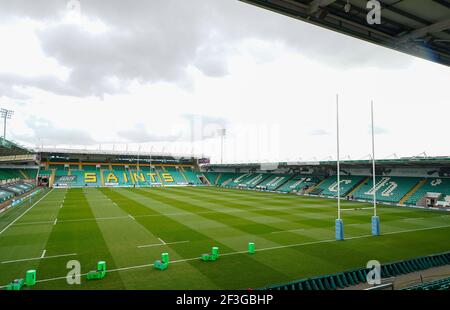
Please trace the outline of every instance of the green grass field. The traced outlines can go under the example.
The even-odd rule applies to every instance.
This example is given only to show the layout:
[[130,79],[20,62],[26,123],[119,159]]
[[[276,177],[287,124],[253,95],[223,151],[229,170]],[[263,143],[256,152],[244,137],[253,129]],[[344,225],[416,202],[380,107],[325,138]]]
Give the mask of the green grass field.
[[[0,215],[0,287],[16,278],[23,277],[27,269],[38,269],[38,282],[33,289],[238,289],[257,288],[311,276],[331,273],[365,266],[368,260],[377,259],[383,263],[450,250],[450,214],[446,213],[394,207],[379,207],[382,236],[372,238],[370,225],[372,210],[343,211],[346,241],[334,241],[334,223],[336,216],[336,201],[317,198],[205,187],[152,188],[132,189],[119,188],[52,190],[30,209],[28,205],[18,207]],[[97,260],[105,260],[109,271],[105,279],[88,282],[83,275],[81,285],[68,285],[65,278],[68,271],[66,265],[69,260],[79,260],[83,274],[95,268]],[[171,263],[166,271],[157,271],[151,266],[163,251],[170,254]],[[221,257],[215,262],[201,262],[199,256],[210,251],[212,246],[219,246]],[[352,202],[343,202],[342,208],[362,208],[371,205]],[[255,242],[258,251],[252,255],[246,253],[248,242]]]

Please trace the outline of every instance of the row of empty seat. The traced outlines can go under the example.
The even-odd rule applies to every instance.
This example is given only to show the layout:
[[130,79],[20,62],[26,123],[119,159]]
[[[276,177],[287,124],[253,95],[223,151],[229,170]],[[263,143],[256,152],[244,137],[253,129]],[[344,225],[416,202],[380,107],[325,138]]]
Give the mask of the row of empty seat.
[[19,180],[32,180],[36,179],[37,171],[37,169],[23,169],[5,168],[1,168],[0,171],[0,182],[2,183],[13,182]]
[[[368,268],[360,268],[335,274],[327,275],[304,279],[284,284],[276,284],[262,289],[264,290],[334,290],[354,286],[363,283],[367,283],[367,276],[371,270]],[[381,265],[381,278],[390,278],[436,267],[444,266],[450,264],[450,253],[443,253],[434,255],[419,257],[417,258],[391,263]],[[447,285],[445,279],[441,284]]]
[[15,197],[23,194],[27,192],[35,187],[34,182],[27,182],[30,181],[35,181],[37,174],[37,169],[27,169],[5,168],[0,168],[0,204]]
[[145,167],[131,169],[125,166],[114,165],[111,170],[107,166],[100,168],[93,165],[83,165],[81,170],[78,164],[75,169],[62,165],[63,169],[47,169],[41,170],[40,176],[46,176],[50,177],[54,175],[54,180],[53,184],[59,186],[86,187],[111,186],[141,186],[164,185],[201,185],[205,183],[206,179],[201,172],[195,171],[191,167],[171,166],[167,166]]
[[[427,179],[416,177],[377,176],[375,180],[375,189],[374,189],[372,177],[368,176],[341,175],[339,184],[341,197],[351,196],[351,198],[359,200],[373,200],[374,190],[377,201],[389,203],[398,203],[403,199],[403,203],[410,204],[415,204],[426,195],[430,192],[435,192],[440,193],[444,196],[450,196],[450,178],[431,178]],[[330,197],[336,197],[338,194],[338,187],[337,176],[333,175],[327,177],[296,174],[266,173],[257,173],[207,172],[203,174],[209,179],[209,183],[216,186],[266,190],[287,193],[304,191],[314,195]]]

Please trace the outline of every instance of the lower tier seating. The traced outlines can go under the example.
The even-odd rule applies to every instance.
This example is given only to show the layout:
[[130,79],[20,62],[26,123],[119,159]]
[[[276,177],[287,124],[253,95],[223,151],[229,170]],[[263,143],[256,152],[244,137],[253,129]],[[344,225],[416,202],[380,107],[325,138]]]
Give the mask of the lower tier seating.
[[[341,197],[345,196],[361,182],[368,177],[360,176],[350,176],[340,175],[340,193]],[[330,196],[338,196],[338,187],[337,176],[330,176],[316,188],[320,190],[321,195]]]
[[449,291],[450,289],[450,278],[444,278],[446,279],[442,279],[434,281],[423,283],[409,287],[408,287],[402,290],[442,290]]
[[[383,202],[387,202],[398,203],[416,184],[420,182],[421,178],[407,177],[389,177],[376,177],[375,192],[376,190],[376,200]],[[356,200],[357,199],[369,200],[373,199],[373,183],[372,179],[369,179],[353,194]]]
[[440,193],[445,196],[450,196],[450,178],[428,178],[423,185],[418,188],[408,199],[405,204],[414,205],[428,193]]
[[296,192],[301,190],[311,188],[309,187],[313,186],[319,182],[319,178],[317,177],[308,176],[302,175],[296,175],[287,182],[277,189],[277,191],[285,193]]

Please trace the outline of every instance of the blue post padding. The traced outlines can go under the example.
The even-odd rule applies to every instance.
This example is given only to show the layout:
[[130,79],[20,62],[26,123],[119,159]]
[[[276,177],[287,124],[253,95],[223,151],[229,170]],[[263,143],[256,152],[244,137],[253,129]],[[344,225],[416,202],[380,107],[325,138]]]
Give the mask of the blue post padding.
[[375,236],[379,236],[380,234],[380,218],[377,216],[373,216],[372,219],[372,235]]
[[336,240],[344,240],[344,227],[342,219],[336,219],[335,231],[336,235]]

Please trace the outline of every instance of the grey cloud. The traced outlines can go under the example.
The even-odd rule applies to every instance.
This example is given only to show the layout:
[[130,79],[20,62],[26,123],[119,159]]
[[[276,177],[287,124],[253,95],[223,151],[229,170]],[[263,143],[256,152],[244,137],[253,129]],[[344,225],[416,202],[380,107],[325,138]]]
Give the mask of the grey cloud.
[[139,143],[152,142],[169,142],[174,141],[179,139],[179,137],[175,135],[156,135],[149,133],[145,126],[145,124],[139,123],[132,128],[121,130],[117,132],[118,136],[123,139],[127,142]]
[[[112,82],[103,77],[98,77],[97,83],[90,84],[88,79],[83,79],[83,75],[78,70],[74,70],[69,80],[65,81],[51,75],[32,77],[25,77],[20,75],[0,73],[0,89],[5,89],[2,93],[11,98],[15,98],[24,100],[29,98],[24,92],[23,88],[30,87],[38,88],[47,91],[60,95],[83,97],[91,95],[102,97],[105,92],[110,94],[117,93],[120,91]],[[14,90],[21,87],[21,90]]]
[[29,129],[31,129],[32,133],[28,135],[13,135],[14,139],[33,144],[41,140],[42,144],[75,144],[82,145],[95,143],[95,141],[88,132],[77,129],[61,128],[56,127],[51,121],[37,117],[31,117],[26,119],[25,123]]
[[3,20],[16,17],[23,18],[30,18],[34,19],[41,20],[55,19],[59,17],[60,13],[66,10],[66,5],[68,1],[60,0],[40,0],[36,1],[24,0],[16,0],[12,1],[3,1],[0,5],[1,9],[0,12],[0,16]]
[[217,137],[217,130],[221,128],[226,128],[228,123],[226,119],[219,117],[215,117],[193,114],[185,114],[181,116],[185,122],[186,128],[178,133],[170,135],[157,135],[149,132],[144,123],[139,123],[131,128],[120,130],[116,133],[119,137],[127,142],[141,143],[150,142],[181,142],[198,141]]
[[[86,17],[98,19],[110,27],[109,31],[98,34],[89,33],[74,25],[50,26],[37,32],[44,52],[72,71],[67,82],[49,77],[11,81],[11,85],[35,86],[54,93],[75,96],[100,96],[125,91],[128,82],[137,80],[144,83],[161,81],[189,85],[186,69],[190,66],[194,66],[204,74],[213,77],[220,77],[228,74],[227,59],[230,54],[237,51],[232,47],[245,40],[252,39],[283,43],[286,47],[306,56],[343,68],[362,65],[391,66],[405,65],[408,61],[388,50],[376,48],[369,44],[359,44],[354,39],[312,26],[259,8],[235,1],[211,0],[192,0],[188,1],[172,0],[157,1],[139,0],[130,1],[116,0],[105,1],[91,0],[81,2],[81,14]],[[64,12],[67,1],[38,1],[43,5],[31,4],[37,2],[23,0],[0,4],[0,15],[16,16],[47,20],[56,19]],[[120,85],[110,82],[116,78]],[[257,58],[265,53],[254,53]]]
[[[11,80],[9,80],[3,81],[1,77],[0,75],[0,96],[3,96],[16,101],[16,100],[25,101],[31,98],[30,97],[22,92],[22,91],[16,89],[16,83],[11,83]],[[21,85],[23,84],[18,83]]]

